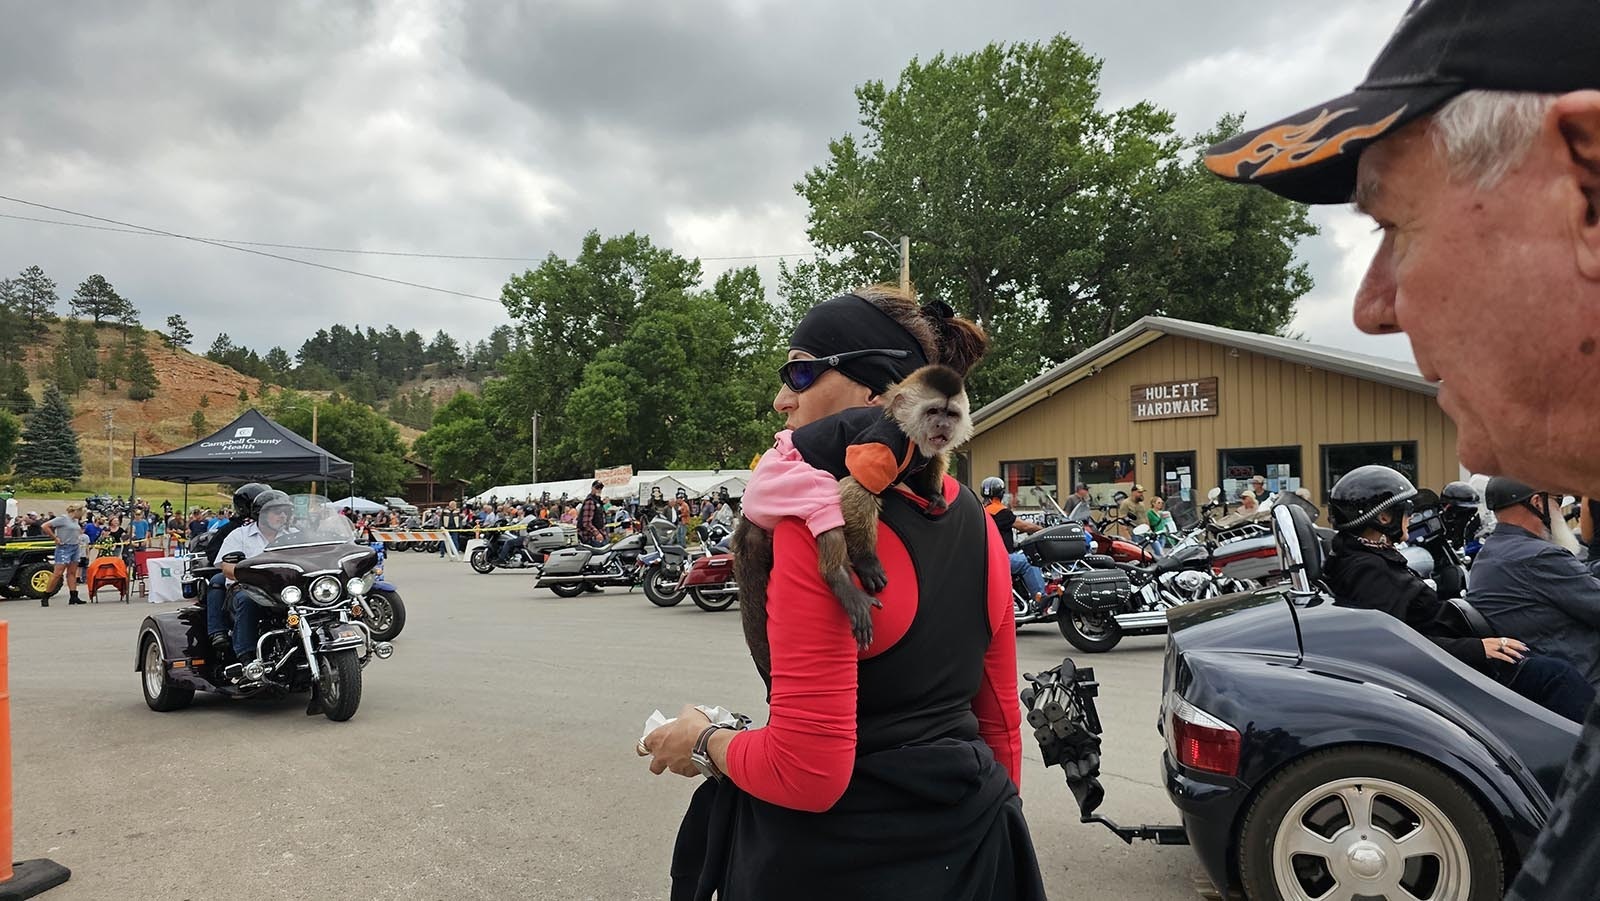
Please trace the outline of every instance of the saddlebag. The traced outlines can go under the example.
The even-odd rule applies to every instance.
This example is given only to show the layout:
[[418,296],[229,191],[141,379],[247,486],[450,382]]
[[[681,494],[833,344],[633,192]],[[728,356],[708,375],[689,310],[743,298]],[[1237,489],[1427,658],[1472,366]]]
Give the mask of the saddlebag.
[[1089,552],[1083,524],[1073,522],[1047,528],[1030,535],[1018,545],[1029,561],[1035,565],[1074,562],[1084,557]]
[[1126,610],[1132,597],[1132,587],[1127,575],[1120,570],[1091,570],[1070,574],[1064,586],[1064,597],[1067,604],[1080,612],[1093,613],[1108,611],[1116,612]]
[[543,576],[573,576],[580,575],[594,552],[587,548],[565,548],[551,552],[546,562],[543,571]]

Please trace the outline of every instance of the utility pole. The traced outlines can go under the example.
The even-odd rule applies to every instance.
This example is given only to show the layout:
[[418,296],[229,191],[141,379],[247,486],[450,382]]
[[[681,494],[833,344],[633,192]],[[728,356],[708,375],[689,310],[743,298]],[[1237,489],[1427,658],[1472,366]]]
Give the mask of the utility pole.
[[910,237],[902,234],[899,239],[900,265],[900,288],[905,292],[909,292],[911,288],[910,271]]
[[539,415],[536,411],[532,418],[532,468],[531,466],[532,483],[537,484],[538,425]]
[[[311,441],[315,445],[317,444],[318,428],[318,403],[316,399],[313,399],[313,417]],[[312,481],[310,491],[310,495],[316,495],[318,491],[317,481]],[[351,488],[353,495],[353,484]]]
[[113,447],[114,425],[114,410],[106,410],[104,414],[106,422],[107,432],[108,483],[108,489],[113,480]]

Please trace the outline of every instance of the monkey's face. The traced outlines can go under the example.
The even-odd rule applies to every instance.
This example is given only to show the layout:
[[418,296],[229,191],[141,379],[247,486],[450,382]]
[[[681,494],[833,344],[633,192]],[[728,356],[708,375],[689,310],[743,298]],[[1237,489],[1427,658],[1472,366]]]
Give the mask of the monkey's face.
[[918,426],[915,430],[922,435],[911,435],[927,454],[942,453],[965,442],[970,435],[971,429],[965,395],[924,403],[918,409],[916,420]]

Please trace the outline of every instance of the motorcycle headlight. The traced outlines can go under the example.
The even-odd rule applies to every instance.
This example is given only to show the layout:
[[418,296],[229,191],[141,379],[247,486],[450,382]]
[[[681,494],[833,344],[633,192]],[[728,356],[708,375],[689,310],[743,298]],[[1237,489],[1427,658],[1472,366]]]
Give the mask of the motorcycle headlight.
[[363,595],[370,590],[375,581],[374,574],[370,573],[350,579],[346,584],[347,591],[351,594],[357,596]]
[[334,576],[323,576],[316,579],[311,586],[311,595],[314,601],[321,605],[329,605],[338,600],[341,594],[341,584]]
[[293,586],[287,586],[280,593],[280,597],[284,604],[291,606],[297,606],[303,599],[303,593],[299,587]]

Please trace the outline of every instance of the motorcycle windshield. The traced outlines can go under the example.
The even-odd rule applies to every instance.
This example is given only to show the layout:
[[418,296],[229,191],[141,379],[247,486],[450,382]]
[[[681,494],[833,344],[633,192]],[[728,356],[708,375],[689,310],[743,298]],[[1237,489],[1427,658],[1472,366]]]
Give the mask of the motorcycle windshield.
[[356,540],[354,524],[334,505],[325,497],[318,495],[300,494],[289,496],[293,506],[293,513],[287,527],[268,545],[269,549],[349,543]]

